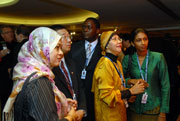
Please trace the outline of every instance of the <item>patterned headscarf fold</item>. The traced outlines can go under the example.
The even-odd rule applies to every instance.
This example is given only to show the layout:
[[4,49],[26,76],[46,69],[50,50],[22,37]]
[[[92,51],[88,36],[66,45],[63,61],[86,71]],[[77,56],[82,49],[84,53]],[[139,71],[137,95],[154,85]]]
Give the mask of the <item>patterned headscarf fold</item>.
[[28,76],[34,72],[37,72],[31,79],[39,77],[46,76],[51,82],[55,96],[55,100],[57,108],[57,112],[60,119],[68,114],[68,104],[65,95],[61,92],[57,88],[53,79],[54,79],[54,75],[51,70],[50,63],[50,54],[56,46],[59,41],[61,37],[55,31],[50,29],[46,27],[39,27],[32,32],[29,37],[29,41],[26,42],[22,47],[19,53],[18,58],[18,62],[15,67],[13,73],[13,80],[15,81],[14,85],[13,90],[8,100],[4,109],[4,113],[11,111],[13,107],[14,102],[17,95],[21,90],[24,83],[24,82]]

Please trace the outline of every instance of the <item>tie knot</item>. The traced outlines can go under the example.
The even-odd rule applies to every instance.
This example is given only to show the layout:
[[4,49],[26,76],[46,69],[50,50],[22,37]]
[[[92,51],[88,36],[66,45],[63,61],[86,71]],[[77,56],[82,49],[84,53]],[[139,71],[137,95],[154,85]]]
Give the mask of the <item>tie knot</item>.
[[64,63],[65,62],[61,61],[61,67],[64,68]]
[[87,51],[91,51],[91,46],[93,46],[89,43],[87,47]]
[[91,43],[90,44],[89,42],[88,47],[91,47]]

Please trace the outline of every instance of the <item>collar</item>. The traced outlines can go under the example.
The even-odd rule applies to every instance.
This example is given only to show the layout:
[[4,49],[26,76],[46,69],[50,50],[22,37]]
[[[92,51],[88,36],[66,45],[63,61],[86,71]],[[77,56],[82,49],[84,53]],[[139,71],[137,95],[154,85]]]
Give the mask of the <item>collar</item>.
[[89,41],[85,40],[85,50],[87,48],[89,43],[91,44],[91,50],[93,50],[97,44],[98,43],[98,39],[96,39],[96,40],[90,43]]
[[110,53],[106,53],[106,56],[110,58],[112,61],[116,63],[117,61],[118,56],[116,56]]

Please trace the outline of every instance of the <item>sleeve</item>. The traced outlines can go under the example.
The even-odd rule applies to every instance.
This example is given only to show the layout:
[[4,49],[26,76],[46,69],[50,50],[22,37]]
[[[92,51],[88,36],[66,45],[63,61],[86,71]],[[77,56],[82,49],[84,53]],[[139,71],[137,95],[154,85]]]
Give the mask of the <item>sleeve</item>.
[[[29,102],[27,103],[30,104],[29,109],[30,116],[36,121],[59,121],[58,117],[57,112],[56,104],[55,103],[55,99],[52,87],[50,81],[46,78],[41,78],[37,80],[35,84],[28,88],[32,88],[30,90],[27,98]],[[60,121],[67,121],[67,119],[61,119]]]
[[81,109],[85,111],[86,112],[87,112],[86,101],[85,93],[83,85],[84,84],[80,81],[82,81],[79,77],[78,80],[79,82],[78,83],[79,97],[79,101],[78,99],[79,103],[78,109]]
[[121,95],[122,99],[127,99],[131,97],[131,94],[128,88],[127,90],[125,90],[121,91]]
[[168,113],[169,112],[169,108],[170,92],[170,85],[169,78],[168,69],[164,56],[161,54],[160,58],[161,57],[158,65],[159,67],[159,75],[161,87],[161,105],[160,112]]
[[109,107],[115,107],[116,105],[116,103],[122,103],[123,100],[121,98],[121,93],[119,89],[115,89],[114,86],[114,81],[115,81],[117,80],[113,80],[113,72],[112,68],[114,68],[112,64],[111,66],[108,62],[106,62],[102,64],[100,68],[99,66],[97,73],[94,74],[96,75],[94,75],[98,82],[97,89],[98,87],[99,92],[99,96],[100,100],[104,101]]
[[[127,82],[128,82],[129,79],[132,79],[126,76],[127,74],[128,76],[127,72],[128,74],[128,69],[129,59],[129,55],[127,55],[125,56],[124,57],[122,61],[122,64],[124,76],[126,81],[126,86],[129,87],[130,87]],[[130,69],[129,68],[129,70],[130,70]]]

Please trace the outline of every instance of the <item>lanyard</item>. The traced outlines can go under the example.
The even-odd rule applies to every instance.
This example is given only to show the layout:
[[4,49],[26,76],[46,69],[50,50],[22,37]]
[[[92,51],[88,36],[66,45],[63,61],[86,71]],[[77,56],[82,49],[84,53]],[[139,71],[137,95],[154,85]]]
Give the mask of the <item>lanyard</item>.
[[86,57],[85,67],[84,67],[85,69],[88,65],[90,61],[92,55],[95,50],[96,47],[94,47],[89,56],[90,57]]
[[126,87],[125,82],[121,73],[117,68],[114,63],[109,57],[105,56],[103,56],[109,59],[113,64],[116,69],[116,70],[118,73],[121,79],[121,81],[124,87]]
[[145,74],[145,78],[144,78],[141,68],[140,64],[137,53],[136,51],[137,60],[140,72],[142,79],[146,81],[147,82],[148,82],[147,78],[148,64],[149,52],[148,50],[146,57],[146,63]]

